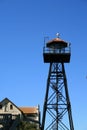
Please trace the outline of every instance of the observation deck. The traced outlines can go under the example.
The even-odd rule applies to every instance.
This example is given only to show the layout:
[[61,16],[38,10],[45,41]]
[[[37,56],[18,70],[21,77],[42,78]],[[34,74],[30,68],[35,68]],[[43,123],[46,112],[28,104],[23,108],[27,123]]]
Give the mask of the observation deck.
[[70,62],[71,50],[70,44],[64,41],[59,38],[56,38],[52,40],[47,42],[47,44],[46,42],[43,48],[43,54],[44,62],[47,63],[56,63],[54,62],[58,63],[56,62],[61,63],[66,63]]

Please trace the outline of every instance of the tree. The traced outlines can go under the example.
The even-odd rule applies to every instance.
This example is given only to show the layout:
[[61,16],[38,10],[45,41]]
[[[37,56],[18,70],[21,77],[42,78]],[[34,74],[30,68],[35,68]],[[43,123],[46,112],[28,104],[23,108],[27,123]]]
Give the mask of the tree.
[[40,129],[37,129],[37,125],[35,123],[31,123],[26,121],[22,121],[21,123],[20,121],[20,127],[19,125],[20,130],[38,130]]

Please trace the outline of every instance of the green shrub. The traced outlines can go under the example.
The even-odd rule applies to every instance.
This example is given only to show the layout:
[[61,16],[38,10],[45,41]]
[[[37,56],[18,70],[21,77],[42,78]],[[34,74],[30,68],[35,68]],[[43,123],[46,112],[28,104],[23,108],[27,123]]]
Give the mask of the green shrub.
[[[37,125],[35,123],[31,123],[26,121],[22,121],[21,123],[20,121],[20,127],[19,125],[20,130],[37,130]],[[39,130],[39,129],[38,128],[38,130]]]

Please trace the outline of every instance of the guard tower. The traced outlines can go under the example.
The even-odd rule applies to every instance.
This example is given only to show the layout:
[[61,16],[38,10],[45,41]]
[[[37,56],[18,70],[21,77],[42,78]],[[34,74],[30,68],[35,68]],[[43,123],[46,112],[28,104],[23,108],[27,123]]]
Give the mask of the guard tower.
[[50,63],[48,77],[47,81],[46,92],[43,109],[42,124],[42,130],[74,130],[73,122],[72,117],[71,106],[68,91],[68,89],[66,75],[64,67],[64,63],[68,63],[70,62],[70,58],[71,54],[70,44],[62,40],[58,37],[56,38],[51,40],[45,43],[43,50],[43,54],[44,62],[46,63]]

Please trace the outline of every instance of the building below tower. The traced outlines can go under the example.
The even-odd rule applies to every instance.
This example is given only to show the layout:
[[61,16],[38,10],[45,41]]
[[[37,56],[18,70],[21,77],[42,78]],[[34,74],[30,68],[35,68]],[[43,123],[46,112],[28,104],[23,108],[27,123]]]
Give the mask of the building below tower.
[[38,130],[40,123],[40,115],[39,104],[38,106],[30,107],[19,107],[15,105],[12,101],[7,98],[3,99],[0,103],[0,130],[17,130],[13,128],[16,127],[18,127],[20,123],[20,122],[25,121],[27,122],[36,124]]

